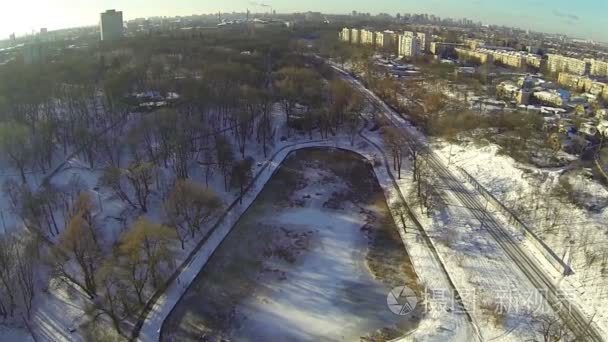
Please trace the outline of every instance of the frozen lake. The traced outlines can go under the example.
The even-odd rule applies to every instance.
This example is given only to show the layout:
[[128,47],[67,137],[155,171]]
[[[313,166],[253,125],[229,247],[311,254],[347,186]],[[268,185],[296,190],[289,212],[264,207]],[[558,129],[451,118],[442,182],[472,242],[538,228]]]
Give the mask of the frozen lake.
[[316,340],[339,341],[359,341],[361,337],[373,335],[381,340],[398,336],[418,325],[420,310],[402,316],[392,313],[387,306],[387,295],[393,287],[407,285],[420,295],[416,278],[405,250],[390,216],[381,190],[369,166],[352,153],[313,149],[300,151],[288,158],[213,256],[163,325],[163,340],[171,341],[224,339],[238,341],[309,341]]

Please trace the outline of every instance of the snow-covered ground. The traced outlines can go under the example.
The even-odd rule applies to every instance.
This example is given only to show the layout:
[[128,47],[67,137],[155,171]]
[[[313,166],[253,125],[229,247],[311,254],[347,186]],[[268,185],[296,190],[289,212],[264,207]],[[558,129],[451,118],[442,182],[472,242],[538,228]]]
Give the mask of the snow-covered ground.
[[[563,269],[559,270],[555,268],[555,263],[546,258],[547,249],[539,250],[540,241],[534,239],[519,228],[516,227],[503,212],[496,211],[489,214],[496,220],[499,227],[500,234],[508,234],[509,238],[520,242],[521,247],[517,247],[518,253],[522,253],[526,255],[526,262],[531,262],[541,267],[543,274],[544,281],[550,281],[558,290],[556,296],[566,299],[569,305],[576,307],[578,312],[581,313],[583,319],[588,322],[591,320],[594,327],[594,331],[601,335],[602,331],[607,331],[602,318],[596,318],[600,313],[596,312],[597,306],[582,299],[585,295],[585,289],[581,290],[581,286],[576,286],[576,277],[570,277],[564,278],[563,273]],[[447,178],[457,177],[454,180],[460,184],[453,188],[460,188],[465,187],[461,191],[467,192],[469,198],[464,200],[459,200],[455,203],[448,202],[449,205],[459,205],[465,209],[471,203],[486,203],[485,197],[475,189],[465,176],[459,175],[458,168],[453,168],[452,172],[454,175]],[[428,138],[416,130],[405,120],[386,105],[382,105],[389,120],[407,134],[415,138],[421,143],[426,144],[429,142]],[[500,289],[504,282],[500,277],[499,273],[495,273],[496,278],[491,282],[483,284],[484,287],[477,289],[483,291],[492,290],[496,288]],[[493,335],[492,329],[496,329],[497,325],[493,323],[489,324],[486,319],[476,320],[478,331],[489,333]],[[345,73],[343,77],[373,98],[380,102],[376,95],[367,89],[359,82]],[[450,229],[432,238],[439,241],[450,241],[454,240],[453,235],[458,232]],[[522,294],[530,292],[530,285],[527,281],[522,284],[512,284],[517,287],[508,291]],[[447,165],[452,163],[452,156],[444,150],[439,156],[443,156],[443,163]],[[468,244],[467,239],[462,239],[466,246],[467,244],[477,250],[480,255],[484,254],[482,250],[484,244]],[[455,284],[456,288],[465,293],[477,288],[461,284]],[[451,257],[457,256],[460,264],[465,257],[461,251],[455,255],[440,255],[440,258]],[[490,174],[495,166],[488,160],[481,161]],[[507,268],[518,269],[513,260],[502,260]],[[479,217],[473,212],[477,211],[482,212],[487,211],[487,209],[467,208],[473,216]],[[555,216],[551,206],[546,211],[547,216],[555,218]],[[499,335],[501,339],[508,335],[517,335],[508,330],[504,330],[504,334]],[[564,259],[570,260],[571,249],[568,249],[567,253],[564,253]],[[494,296],[494,300],[504,301],[504,295]],[[502,185],[506,187],[512,186],[507,179]],[[441,149],[435,144],[431,144],[431,150]],[[424,224],[429,231],[433,229],[432,225]],[[465,274],[465,278],[475,276],[474,272],[471,274]],[[472,309],[469,311],[476,315],[480,313]],[[454,278],[461,278],[457,270]],[[537,197],[541,196],[542,192],[536,192]],[[470,231],[468,227],[472,227],[469,223],[465,230]],[[508,298],[518,299],[511,294]],[[337,69],[339,69],[338,65],[332,64]],[[517,203],[526,203],[526,201],[520,201]],[[592,260],[597,260],[602,258],[592,258]],[[584,255],[589,259],[589,254]],[[444,183],[438,186],[446,186]],[[475,158],[471,155],[469,159]],[[478,219],[477,224],[481,225]],[[453,150],[448,147],[448,151]],[[488,315],[493,315],[490,311]],[[576,182],[573,186],[577,187]],[[547,305],[544,302],[542,306]],[[408,189],[407,185],[404,190]],[[542,289],[538,291],[546,291]]]
[[[405,221],[401,221],[400,213],[395,211],[393,214],[398,225],[400,233],[417,274],[427,293],[426,306],[427,313],[420,324],[418,329],[404,338],[404,340],[457,341],[469,341],[478,339],[480,329],[478,325],[486,322],[474,322],[472,326],[462,309],[452,310],[454,303],[454,290],[450,284],[450,280],[441,268],[445,258],[451,258],[453,255],[439,255],[439,260],[422,236],[422,232],[415,229],[415,224],[406,217]],[[166,293],[165,302],[157,306],[142,330],[141,340],[156,340],[158,336],[158,327],[185,290],[184,285],[173,284]],[[389,171],[390,166],[379,163],[374,168],[376,176],[384,191],[389,204],[391,208],[400,201],[398,192],[406,193],[406,187],[402,190],[395,188]],[[354,147],[349,145],[344,138],[342,142],[336,141],[325,143],[314,143],[309,146],[338,146],[358,152],[371,161],[378,160],[383,153],[366,142],[358,142]],[[194,279],[196,272],[199,268],[195,267],[183,274],[180,279]],[[506,275],[502,270],[499,275],[493,275],[493,279],[500,279]],[[499,326],[495,329],[503,329],[503,333],[507,332],[507,326]],[[376,136],[373,140],[380,142],[380,138]],[[202,257],[206,260],[208,256],[206,252]],[[205,264],[203,259],[197,266]],[[483,286],[493,284],[479,284]],[[224,235],[229,232],[225,230]]]
[[[26,176],[29,187],[34,190],[41,186],[43,179],[49,178],[49,182],[55,187],[67,191],[82,191],[90,193],[95,205],[94,215],[103,231],[103,245],[109,250],[110,246],[118,240],[120,236],[134,218],[129,206],[117,198],[111,190],[98,186],[104,165],[97,165],[93,169],[69,148],[66,154],[58,148],[51,169],[57,172],[26,171]],[[85,314],[85,308],[89,303],[80,292],[70,286],[49,280],[47,267],[42,263],[36,272],[38,283],[31,318],[32,326],[35,334],[39,339],[51,341],[78,341],[83,340],[81,325],[90,319]],[[8,196],[1,196],[0,201],[0,228],[4,231],[24,229],[23,225],[11,207]],[[298,136],[282,141],[277,141],[284,132],[285,120],[282,112],[277,105],[272,114],[276,132],[275,141],[268,146],[269,155],[302,138]],[[209,185],[227,206],[238,196],[238,190],[232,189],[225,192],[222,175],[215,169],[209,180]],[[166,194],[159,191],[159,187],[155,184],[154,190],[150,197],[149,210],[145,215],[152,220],[158,222],[162,219],[162,199]],[[264,157],[261,145],[253,143],[247,145],[246,154],[256,159],[254,173],[260,171]],[[186,241],[185,249],[179,248],[179,243],[174,246],[175,263],[179,264],[185,259],[201,237]],[[8,179],[19,180],[19,175],[16,169],[1,163],[0,184],[4,184]],[[155,179],[164,185],[172,183],[174,176],[171,168],[160,168]],[[191,179],[199,183],[205,184],[204,170],[193,161],[190,166]],[[121,128],[123,132],[142,118],[140,114],[130,114]],[[61,230],[65,219],[65,211],[59,209],[55,214]],[[13,330],[20,331],[21,319],[15,319]],[[123,165],[127,165],[129,161],[125,152],[123,157]],[[235,143],[233,143],[234,155],[240,157]],[[126,144],[125,141],[118,140],[115,144]],[[228,133],[226,138],[233,138]],[[152,289],[147,289],[148,296]],[[120,136],[116,139],[125,138]]]
[[[403,222],[397,210],[392,210],[399,230],[420,281],[426,288],[426,303],[433,303],[416,331],[405,338],[409,340],[443,341],[447,340],[466,341],[500,336],[507,339],[525,338],[526,317],[510,314],[502,317],[499,325],[491,319],[497,315],[488,311],[498,299],[495,288],[527,295],[533,290],[492,239],[478,229],[479,222],[454,206],[443,213],[427,218],[417,213],[433,245],[426,244],[423,235],[407,217]],[[160,326],[182,294],[212,253],[260,191],[288,153],[293,150],[310,146],[338,146],[358,152],[371,161],[381,160],[382,152],[360,138],[353,147],[345,137],[324,141],[310,142],[303,136],[294,136],[286,141],[276,141],[270,150],[269,158],[264,158],[260,146],[251,143],[247,147],[247,154],[256,159],[255,182],[243,198],[243,204],[234,206],[205,244],[179,275],[180,283],[173,282],[153,307],[144,324],[139,339],[147,341],[158,340]],[[601,308],[606,302],[603,279],[599,275],[604,269],[601,252],[606,249],[602,222],[606,222],[607,209],[591,214],[578,207],[566,206],[561,231],[545,237],[558,254],[568,256],[576,274],[564,280],[577,288],[585,306]],[[521,194],[539,197],[539,189],[549,189],[561,170],[540,171],[542,181],[535,184],[529,174],[536,174],[534,170],[521,171],[514,162],[496,155],[495,151],[455,146],[449,149],[454,156],[447,156],[448,146],[437,147],[445,159],[462,166],[506,203],[522,202]],[[33,321],[36,335],[43,340],[58,341],[83,341],[79,326],[86,318],[83,311],[86,303],[82,298],[82,294],[65,288],[44,284],[45,292],[38,293],[34,304]],[[103,190],[95,190],[100,171],[88,169],[78,158],[72,158],[52,180],[55,185],[65,185],[77,177],[87,190],[100,202],[98,216],[107,226],[106,242],[110,243],[118,238],[125,225],[114,219],[125,210],[125,205]],[[391,166],[378,163],[373,167],[390,207],[399,202],[399,193],[407,194],[412,185],[407,176],[395,187],[389,170]],[[576,177],[573,185],[596,198],[608,197],[606,191],[581,177]],[[209,183],[227,205],[237,197],[234,191],[224,191],[221,175],[215,174]],[[453,289],[452,283],[463,297],[466,311],[473,317],[472,325],[468,320],[466,313],[449,306]],[[464,298],[474,289],[486,300],[495,300],[479,311]],[[176,264],[182,263],[198,241],[190,240],[183,251],[176,245]],[[158,221],[160,209],[160,193],[152,197],[149,217]],[[199,166],[192,165],[192,179],[204,184],[203,173]],[[274,114],[277,132],[282,133],[284,115],[277,109]],[[595,263],[585,272],[578,272],[590,258],[590,253]],[[381,139],[376,133],[364,133],[379,145],[383,145]],[[3,211],[3,220],[11,227],[15,222]],[[42,175],[31,175],[33,184],[39,184]],[[571,249],[563,241],[569,241],[576,236]],[[597,319],[606,322],[599,309]],[[404,174],[409,175],[409,165],[404,165]],[[0,207],[7,208],[4,199]],[[449,276],[442,270],[448,268]]]
[[[402,221],[399,212],[393,212],[396,223],[415,270],[421,282],[425,287],[428,294],[426,299],[427,303],[440,302],[446,298],[441,297],[441,293],[453,293],[453,289],[447,276],[442,269],[440,261],[422,237],[422,232],[411,228],[416,226],[407,217]],[[141,341],[158,340],[160,326],[185,291],[188,284],[195,278],[197,273],[206,262],[211,252],[216,248],[240,215],[235,214],[232,224],[222,225],[195,258],[179,276],[180,283],[173,283],[155,305],[145,322],[140,335]],[[429,305],[425,308],[427,311],[417,330],[405,337],[405,340],[450,341],[466,341],[477,340],[476,328],[471,325],[462,310],[452,311],[441,305]],[[307,143],[291,147],[295,149],[311,146],[328,147],[334,146],[355,151],[366,157],[370,162],[381,159],[382,151],[378,150],[367,142],[359,141],[352,147],[348,141],[348,137],[331,141]],[[387,199],[390,208],[400,202],[399,190],[395,188],[389,170],[390,166],[380,163],[374,166],[374,171]],[[266,176],[258,178],[252,190],[245,197],[243,202],[245,206],[249,204],[271,175],[273,171],[267,170]],[[287,154],[288,149],[275,160],[269,163],[275,169]]]
[[[396,331],[406,329],[412,315],[394,315],[387,306],[386,298],[391,288],[385,280],[397,278],[400,284],[417,284],[417,279],[406,279],[407,274],[398,272],[388,274],[371,270],[377,265],[368,263],[369,249],[377,250],[381,263],[395,263],[395,270],[408,269],[404,264],[407,258],[399,238],[391,243],[374,244],[366,235],[377,236],[383,229],[395,229],[391,224],[384,225],[376,200],[383,196],[378,186],[372,193],[367,186],[360,197],[343,195],[353,191],[336,171],[344,168],[337,164],[327,167],[324,159],[320,163],[313,160],[315,154],[298,151],[283,163],[281,171],[271,179],[260,196],[239,221],[229,236],[218,249],[209,263],[191,286],[163,327],[165,340],[183,340],[200,335],[205,325],[223,327],[207,330],[207,335],[217,335],[219,330],[236,340],[309,340],[313,339],[334,340],[356,340],[383,327]],[[280,175],[297,174],[305,178],[286,184]],[[405,260],[385,253],[394,247]],[[203,324],[217,317],[226,317],[219,323]],[[283,193],[276,193],[279,188],[285,189]],[[329,151],[322,151],[321,155],[329,155]],[[348,159],[352,166],[356,159]],[[417,316],[423,311],[419,306]]]
[[0,326],[0,336],[3,341],[7,341],[30,342],[34,342],[34,340],[31,336],[29,332],[25,328],[9,326]]
[[[541,169],[527,165],[522,165],[511,158],[499,153],[499,147],[495,145],[476,146],[471,144],[460,145],[437,142],[434,146],[436,151],[446,160],[450,160],[453,166],[461,167],[478,180],[486,189],[511,210],[531,229],[561,258],[572,267],[574,274],[559,280],[562,287],[575,289],[581,305],[587,312],[604,330],[608,332],[608,315],[605,309],[608,304],[608,294],[606,290],[608,279],[606,269],[608,258],[608,237],[606,227],[608,220],[608,191],[600,184],[586,176],[584,172],[570,172],[570,167],[555,169]],[[565,197],[555,197],[554,190],[560,186],[560,177],[567,179],[572,186],[572,191]]]

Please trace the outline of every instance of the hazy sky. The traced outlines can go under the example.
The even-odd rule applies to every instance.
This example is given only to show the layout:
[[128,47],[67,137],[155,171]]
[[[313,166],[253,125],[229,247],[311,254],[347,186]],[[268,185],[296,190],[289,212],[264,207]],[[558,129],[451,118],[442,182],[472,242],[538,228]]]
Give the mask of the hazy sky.
[[[565,33],[579,37],[596,39],[608,42],[608,0],[416,0],[309,0],[305,1],[289,0],[260,0],[279,12],[305,11],[309,10],[333,13],[348,13],[354,10],[374,13],[383,12],[392,13],[426,13],[455,18],[465,17],[486,23],[501,24],[544,31]],[[24,33],[44,27],[51,29],[97,24],[100,12],[113,7],[123,11],[126,20],[138,17],[164,15],[168,16],[223,11],[243,11],[248,8],[253,12],[261,12],[267,9],[253,1],[241,0],[3,0],[0,9],[0,37],[5,38],[12,32]]]

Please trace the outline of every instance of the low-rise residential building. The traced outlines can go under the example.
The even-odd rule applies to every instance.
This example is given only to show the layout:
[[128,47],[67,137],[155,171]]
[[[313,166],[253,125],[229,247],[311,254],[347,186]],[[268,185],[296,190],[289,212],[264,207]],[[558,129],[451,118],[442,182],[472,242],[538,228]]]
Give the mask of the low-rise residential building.
[[605,137],[608,137],[608,121],[606,120],[601,120],[597,126],[597,130],[599,134]]
[[521,105],[528,105],[532,96],[532,92],[525,89],[520,89],[517,94],[515,99],[518,104]]
[[547,104],[554,106],[561,107],[565,105],[569,98],[566,92],[561,92],[554,90],[544,90],[542,91],[538,91],[533,93],[533,95],[538,101],[542,103]]
[[520,105],[526,105],[530,102],[531,92],[527,90],[520,87],[512,82],[509,82],[501,82],[497,87],[497,96],[504,99],[508,100],[513,101]]
[[501,98],[514,99],[517,95],[517,93],[521,88],[515,84],[511,82],[506,81],[500,83],[496,86],[497,92],[497,96]]
[[484,46],[485,44],[486,43],[482,40],[478,39],[464,39],[464,43],[468,48],[472,50],[476,50],[476,49]]
[[536,77],[533,75],[527,75],[523,77],[518,78],[517,85],[524,89],[532,89],[538,87],[543,87],[548,82],[544,80],[544,79],[540,77]]
[[583,75],[588,74],[590,67],[589,61],[579,59],[565,56],[553,54],[548,54],[547,65],[549,71],[555,73],[565,72],[574,74],[579,75]]

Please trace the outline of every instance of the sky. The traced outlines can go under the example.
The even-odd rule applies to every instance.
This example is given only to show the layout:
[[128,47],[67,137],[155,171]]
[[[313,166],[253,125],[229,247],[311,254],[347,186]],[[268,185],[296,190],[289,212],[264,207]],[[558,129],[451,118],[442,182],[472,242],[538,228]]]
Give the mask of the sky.
[[248,8],[253,12],[265,12],[270,7],[262,7],[261,3],[268,5],[279,13],[313,11],[319,11],[329,13],[349,13],[353,10],[375,14],[381,12],[389,13],[393,15],[397,13],[425,13],[438,15],[442,17],[460,18],[465,17],[488,24],[506,25],[551,33],[563,33],[576,37],[608,42],[608,0],[414,0],[309,0],[305,1],[287,0],[258,0],[259,2],[244,0],[2,0],[0,15],[0,38],[7,38],[10,33],[15,32],[19,34],[30,33],[44,27],[50,30],[54,29],[98,24],[99,13],[112,8],[123,11],[125,21],[139,17],[158,16],[168,16],[238,11],[243,12]]

